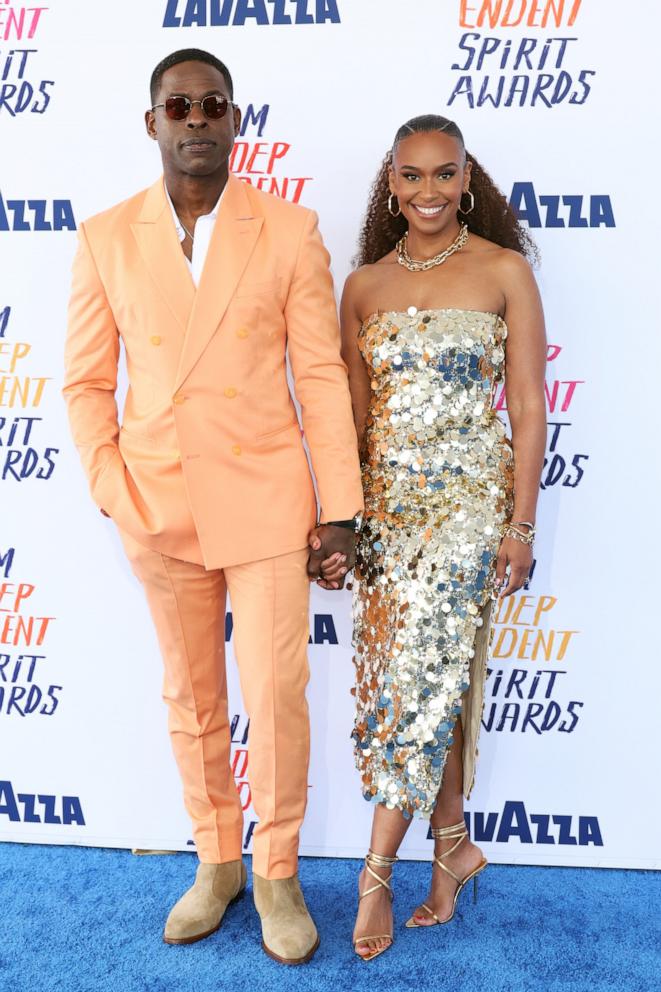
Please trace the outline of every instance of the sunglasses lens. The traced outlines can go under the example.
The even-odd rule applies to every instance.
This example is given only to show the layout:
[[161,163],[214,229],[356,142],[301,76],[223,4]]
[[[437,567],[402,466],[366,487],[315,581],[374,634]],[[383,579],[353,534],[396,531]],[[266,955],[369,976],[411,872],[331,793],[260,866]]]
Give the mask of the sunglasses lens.
[[207,118],[212,119],[220,119],[226,114],[228,107],[228,102],[226,98],[213,95],[207,97],[202,100],[202,109]]
[[183,120],[188,114],[191,108],[188,98],[181,96],[174,96],[166,99],[165,104],[165,110],[168,117],[173,120]]

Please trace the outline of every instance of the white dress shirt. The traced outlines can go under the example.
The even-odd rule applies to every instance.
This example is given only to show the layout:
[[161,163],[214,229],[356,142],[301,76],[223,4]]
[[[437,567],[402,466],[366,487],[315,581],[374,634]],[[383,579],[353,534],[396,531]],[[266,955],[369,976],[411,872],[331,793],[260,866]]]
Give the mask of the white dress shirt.
[[[206,258],[214,226],[218,213],[219,207],[224,193],[224,189],[211,212],[201,216],[197,219],[194,230],[190,233],[194,235],[192,251],[192,261],[184,254],[185,259],[196,287],[199,283]],[[176,212],[168,191],[165,186],[166,196],[171,209],[176,231],[180,242],[185,241],[186,233]]]

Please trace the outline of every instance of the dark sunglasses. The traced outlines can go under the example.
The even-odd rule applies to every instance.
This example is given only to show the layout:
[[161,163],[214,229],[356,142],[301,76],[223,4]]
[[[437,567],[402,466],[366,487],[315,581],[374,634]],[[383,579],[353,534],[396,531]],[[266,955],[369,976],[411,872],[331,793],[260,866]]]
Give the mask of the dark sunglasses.
[[211,95],[199,100],[191,100],[186,96],[172,96],[167,98],[164,103],[155,105],[151,108],[152,112],[159,108],[164,108],[167,116],[172,120],[180,121],[186,119],[191,112],[194,105],[199,104],[204,114],[207,119],[216,120],[222,119],[227,113],[229,106],[233,104],[224,97],[216,95]]

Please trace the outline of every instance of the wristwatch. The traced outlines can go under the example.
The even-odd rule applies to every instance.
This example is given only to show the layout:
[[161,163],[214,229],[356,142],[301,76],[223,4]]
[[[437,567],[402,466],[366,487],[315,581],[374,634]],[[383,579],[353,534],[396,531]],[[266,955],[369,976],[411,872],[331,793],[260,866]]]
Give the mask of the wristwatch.
[[323,525],[340,527],[351,530],[357,535],[361,532],[363,521],[363,513],[358,513],[352,518],[347,520],[335,521],[328,521]]

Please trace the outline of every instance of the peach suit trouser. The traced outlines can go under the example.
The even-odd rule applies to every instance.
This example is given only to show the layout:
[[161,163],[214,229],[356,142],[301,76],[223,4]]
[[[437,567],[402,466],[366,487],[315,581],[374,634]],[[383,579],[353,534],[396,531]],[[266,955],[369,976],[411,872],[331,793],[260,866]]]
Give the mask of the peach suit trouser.
[[185,805],[192,821],[199,861],[210,863],[233,861],[242,857],[243,813],[230,765],[230,735],[225,664],[225,604],[228,591],[233,615],[234,646],[244,704],[250,720],[249,745],[249,776],[253,805],[260,821],[253,834],[253,869],[265,879],[289,878],[297,872],[298,837],[307,801],[309,750],[309,719],[305,691],[309,676],[307,649],[309,630],[309,581],[306,573],[307,549],[253,563],[212,570],[147,549],[123,532],[122,539],[134,572],[143,585],[158,636],[164,664],[163,696],[169,708],[169,728],[173,749],[183,783]]

